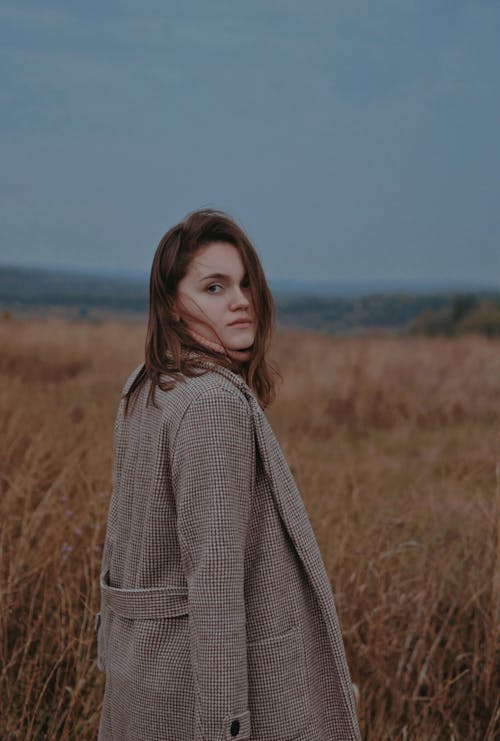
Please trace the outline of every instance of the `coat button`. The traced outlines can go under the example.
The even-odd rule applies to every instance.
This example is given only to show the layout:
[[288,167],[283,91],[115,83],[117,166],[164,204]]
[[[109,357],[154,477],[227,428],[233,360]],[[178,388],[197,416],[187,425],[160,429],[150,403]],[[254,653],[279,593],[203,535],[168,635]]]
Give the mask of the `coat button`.
[[237,720],[233,720],[230,727],[230,731],[232,736],[236,736],[239,732],[240,726],[239,720],[235,719]]

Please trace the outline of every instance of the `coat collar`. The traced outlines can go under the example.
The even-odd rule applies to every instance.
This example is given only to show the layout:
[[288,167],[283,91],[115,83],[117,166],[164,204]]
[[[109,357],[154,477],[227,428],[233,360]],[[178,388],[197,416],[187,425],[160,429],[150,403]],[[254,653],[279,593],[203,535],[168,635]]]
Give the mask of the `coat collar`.
[[227,368],[215,362],[199,356],[196,352],[193,351],[189,353],[189,358],[196,358],[196,365],[202,366],[210,369],[220,374],[234,384],[245,396],[253,398],[257,402],[255,395],[251,389],[241,376]]

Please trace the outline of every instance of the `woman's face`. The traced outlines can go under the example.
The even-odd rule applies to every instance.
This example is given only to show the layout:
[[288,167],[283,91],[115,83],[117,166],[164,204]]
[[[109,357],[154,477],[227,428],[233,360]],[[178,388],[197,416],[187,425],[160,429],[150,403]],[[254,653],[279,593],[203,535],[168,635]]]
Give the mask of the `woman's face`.
[[[229,242],[214,242],[198,249],[191,261],[187,273],[179,283],[177,289],[177,309],[182,319],[182,304],[201,321],[187,319],[187,325],[211,341],[220,342],[213,330],[201,322],[204,320],[214,327],[225,346],[234,350],[247,348],[253,344],[256,332],[256,327],[253,303],[247,275],[238,249]],[[233,322],[245,319],[246,324]]]

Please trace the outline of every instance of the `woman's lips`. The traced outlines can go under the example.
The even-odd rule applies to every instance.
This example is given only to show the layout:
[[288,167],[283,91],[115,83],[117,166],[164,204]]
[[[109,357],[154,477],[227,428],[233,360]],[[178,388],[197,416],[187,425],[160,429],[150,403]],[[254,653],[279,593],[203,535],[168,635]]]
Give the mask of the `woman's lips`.
[[251,320],[239,320],[229,324],[229,326],[238,327],[244,328],[249,326],[252,324]]

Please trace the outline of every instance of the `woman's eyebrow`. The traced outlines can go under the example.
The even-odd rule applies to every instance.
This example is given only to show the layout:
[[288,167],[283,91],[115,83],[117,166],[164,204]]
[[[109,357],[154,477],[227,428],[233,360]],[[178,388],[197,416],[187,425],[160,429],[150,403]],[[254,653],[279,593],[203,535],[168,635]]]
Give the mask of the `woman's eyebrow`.
[[[218,272],[217,273],[213,273],[205,276],[199,280],[199,282],[203,282],[204,280],[211,279],[220,279],[224,280],[226,279],[230,279],[229,275]],[[242,280],[247,277],[247,273],[245,273],[242,279]]]

